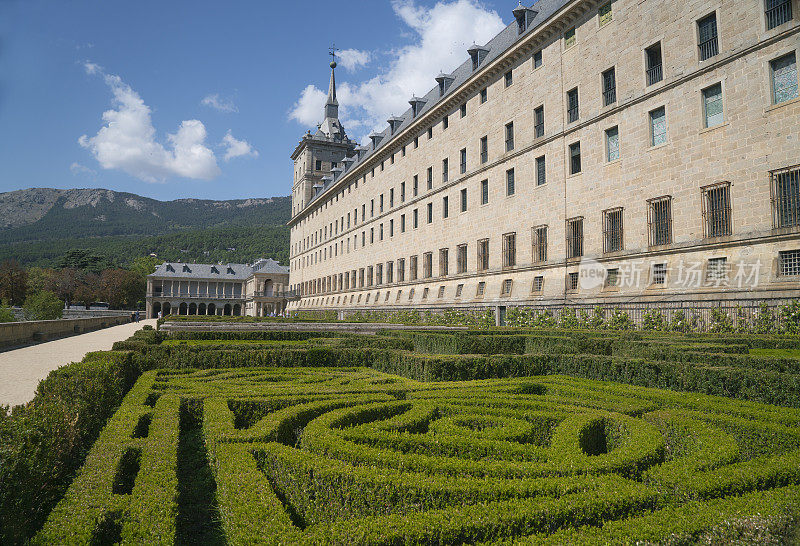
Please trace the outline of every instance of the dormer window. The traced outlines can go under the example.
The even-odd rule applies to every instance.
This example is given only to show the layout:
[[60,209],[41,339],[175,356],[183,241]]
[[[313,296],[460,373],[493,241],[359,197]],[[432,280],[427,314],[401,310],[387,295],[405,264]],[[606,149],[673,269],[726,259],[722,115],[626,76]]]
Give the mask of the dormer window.
[[228,266],[227,269],[227,274],[231,274],[231,275],[235,274],[235,272],[232,267]]
[[523,34],[530,26],[538,12],[532,9],[524,7],[520,1],[518,5],[513,11],[514,16],[517,22],[519,34]]
[[393,135],[398,128],[402,125],[403,119],[398,117],[392,116],[387,120],[390,127],[390,133]]
[[377,148],[377,147],[379,143],[383,136],[375,132],[371,132],[369,136],[372,142],[372,145],[373,149]]
[[438,84],[439,90],[439,95],[440,97],[444,95],[454,80],[452,76],[441,73],[435,78]]
[[211,273],[215,274],[219,274],[219,271],[216,266],[212,266],[211,269]]
[[487,48],[478,45],[473,43],[473,45],[467,50],[470,56],[472,61],[472,67],[473,71],[478,69],[481,64],[485,58],[489,51]]
[[167,264],[166,266],[166,270],[169,272],[175,272],[175,271],[174,267],[170,264]]
[[426,102],[425,99],[413,96],[409,102],[412,108],[412,114],[414,118],[420,113]]
[[188,265],[184,264],[182,270],[182,272],[187,273],[191,273],[191,270]]

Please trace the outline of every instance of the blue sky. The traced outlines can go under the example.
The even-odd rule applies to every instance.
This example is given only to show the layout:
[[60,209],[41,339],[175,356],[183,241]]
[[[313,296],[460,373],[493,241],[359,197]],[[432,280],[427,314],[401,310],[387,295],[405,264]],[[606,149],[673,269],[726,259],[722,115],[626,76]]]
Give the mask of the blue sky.
[[392,0],[278,2],[274,1],[84,1],[0,0],[0,192],[32,187],[101,187],[163,199],[185,198],[229,199],[290,194],[292,169],[289,156],[301,135],[320,120],[329,75],[327,49],[333,41],[343,51],[337,71],[342,120],[350,136],[360,140],[392,114],[401,113],[412,93],[422,94],[434,85],[433,77],[441,70],[448,71],[467,58],[466,49],[473,40],[483,44],[509,22],[516,0]]

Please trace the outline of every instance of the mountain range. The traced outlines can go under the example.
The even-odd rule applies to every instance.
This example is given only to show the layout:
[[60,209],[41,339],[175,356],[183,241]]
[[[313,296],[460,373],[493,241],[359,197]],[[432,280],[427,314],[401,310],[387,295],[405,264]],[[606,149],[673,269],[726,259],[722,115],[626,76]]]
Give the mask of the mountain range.
[[171,261],[252,261],[260,256],[284,260],[288,258],[288,230],[286,224],[291,214],[291,197],[278,197],[219,201],[192,199],[161,201],[134,194],[103,189],[68,189],[32,188],[0,194],[0,260],[15,259],[24,265],[55,267],[58,259],[71,249],[79,248],[88,249],[123,266],[141,255],[155,254],[160,258]]

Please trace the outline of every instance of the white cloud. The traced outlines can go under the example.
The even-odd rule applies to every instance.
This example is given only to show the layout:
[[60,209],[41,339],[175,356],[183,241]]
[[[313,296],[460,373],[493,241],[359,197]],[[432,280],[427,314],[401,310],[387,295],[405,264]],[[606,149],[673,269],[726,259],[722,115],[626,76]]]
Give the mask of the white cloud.
[[215,109],[221,112],[228,113],[233,113],[238,112],[238,109],[234,103],[229,99],[222,98],[218,93],[208,95],[202,99],[201,104]]
[[258,157],[258,151],[253,148],[249,143],[243,140],[239,140],[232,136],[231,132],[229,129],[222,142],[222,146],[227,147],[224,157],[225,162],[231,159],[244,156]]
[[[472,43],[485,44],[506,26],[495,11],[486,9],[476,0],[440,0],[432,7],[418,5],[415,0],[394,0],[392,5],[396,15],[409,30],[412,37],[411,43],[396,50],[380,52],[392,59],[386,70],[364,82],[341,82],[337,88],[341,119],[350,136],[359,140],[372,129],[383,129],[389,116],[401,114],[409,108],[408,100],[413,95],[422,96],[435,86],[435,78],[440,71],[451,72],[468,58],[467,49]],[[307,126],[313,126],[322,121],[322,112],[327,92],[309,84],[304,90],[288,116]]]
[[104,124],[95,136],[84,135],[78,140],[81,146],[91,151],[103,169],[118,169],[147,182],[163,182],[170,177],[210,180],[221,174],[214,153],[205,143],[206,127],[198,120],[186,120],[181,123],[176,133],[167,135],[168,148],[156,141],[156,131],[152,123],[151,110],[134,90],[117,76],[105,73],[98,65],[88,62],[83,65],[88,74],[101,74],[113,94],[112,108],[102,114]]
[[365,66],[372,60],[372,55],[369,51],[353,49],[347,49],[339,52],[338,56],[339,58],[339,64],[347,70],[351,72],[355,71],[359,67]]
[[290,119],[294,119],[304,126],[314,126],[322,121],[323,108],[327,98],[327,93],[317,88],[313,85],[308,85],[303,91],[299,99],[293,106],[289,115]]
[[71,173],[75,176],[79,176],[83,175],[88,176],[93,178],[96,177],[97,173],[96,171],[81,164],[74,161],[70,166]]

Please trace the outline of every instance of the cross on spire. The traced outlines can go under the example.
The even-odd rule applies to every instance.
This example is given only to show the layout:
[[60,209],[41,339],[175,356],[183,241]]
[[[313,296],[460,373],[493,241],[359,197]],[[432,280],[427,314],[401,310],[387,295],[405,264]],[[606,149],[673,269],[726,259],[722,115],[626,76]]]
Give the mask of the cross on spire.
[[335,63],[336,61],[336,51],[339,51],[339,48],[336,48],[335,43],[329,47],[329,54],[332,58],[332,62]]

